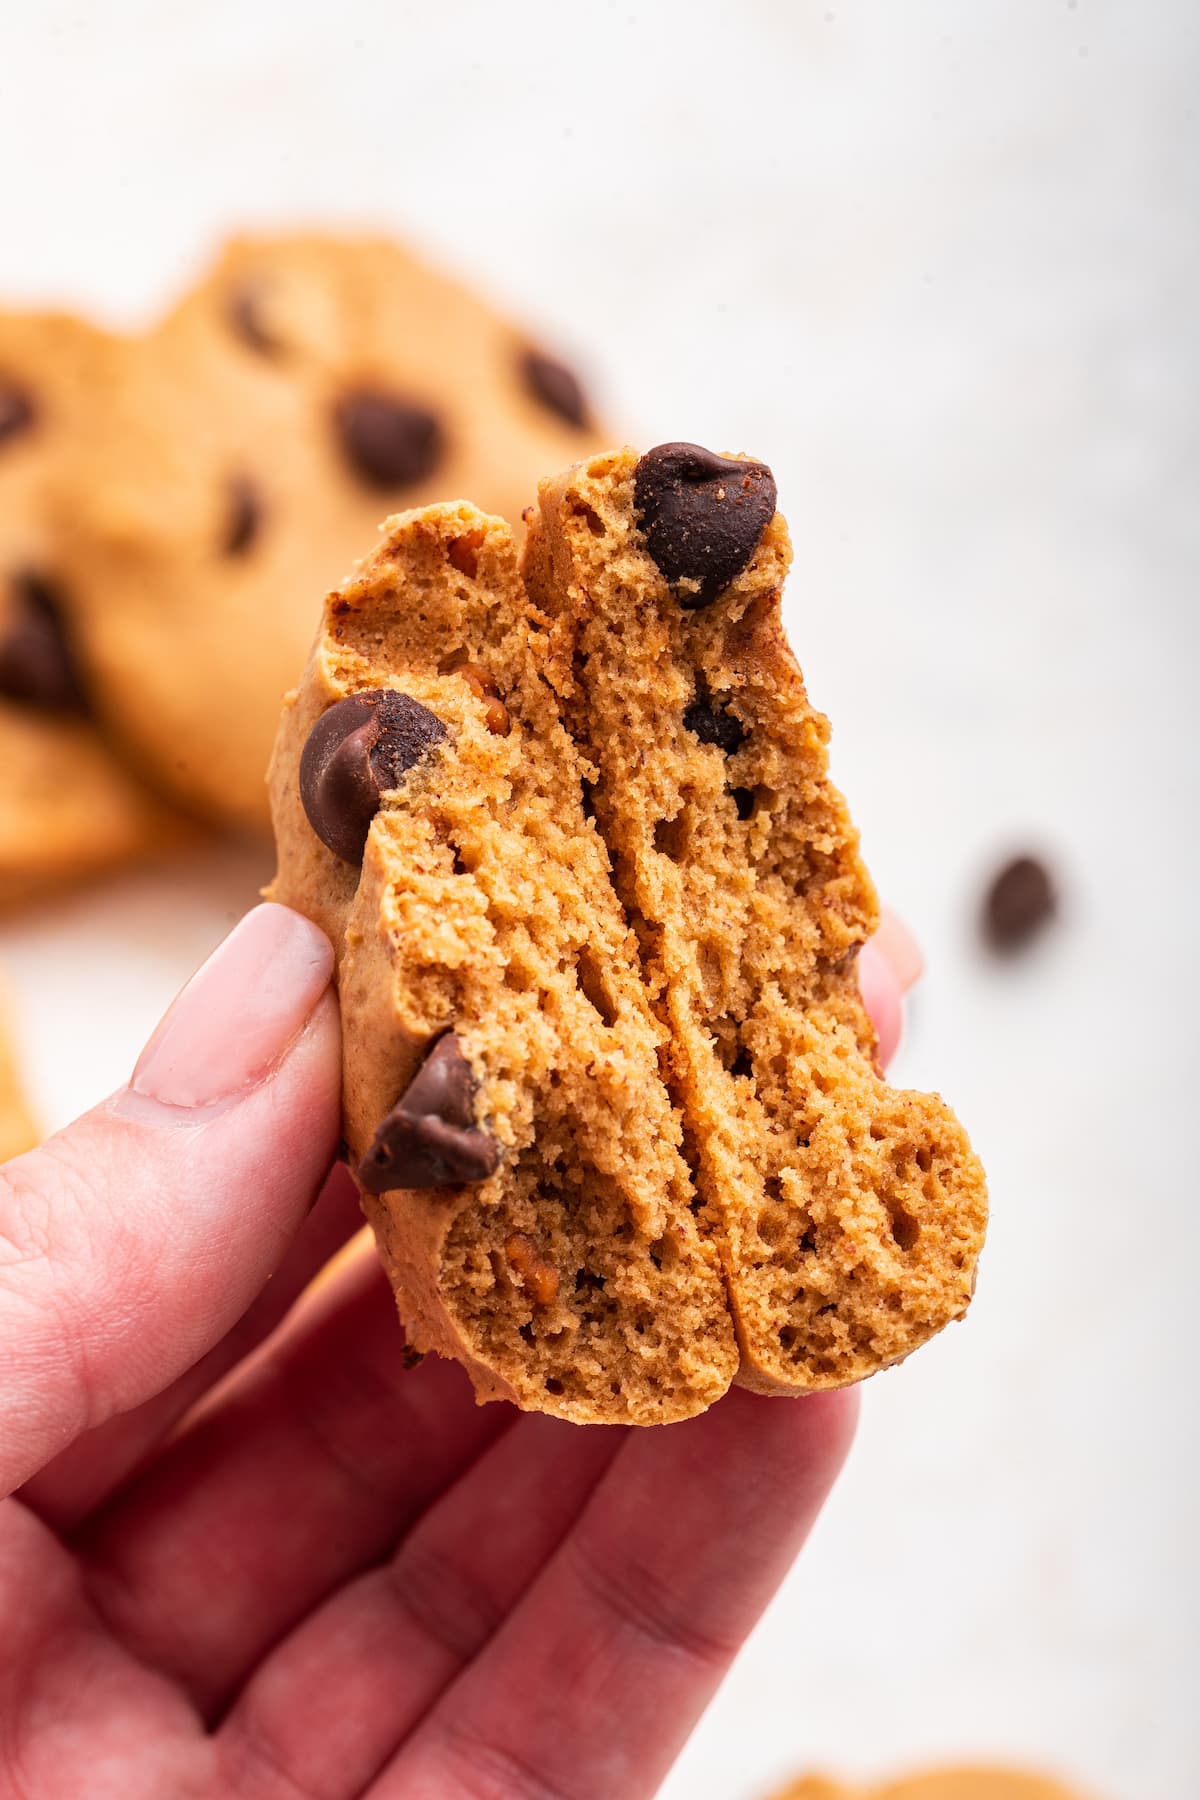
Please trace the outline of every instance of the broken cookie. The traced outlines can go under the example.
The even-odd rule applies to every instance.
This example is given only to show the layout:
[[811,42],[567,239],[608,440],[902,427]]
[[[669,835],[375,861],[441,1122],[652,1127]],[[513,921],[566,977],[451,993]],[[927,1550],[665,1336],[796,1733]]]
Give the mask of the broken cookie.
[[766,1392],[797,1393],[847,1384],[898,1360],[967,1308],[986,1217],[984,1177],[955,1118],[936,1096],[895,1092],[880,1077],[854,960],[878,915],[845,805],[827,777],[826,723],[811,707],[778,617],[789,546],[766,465],[677,444],[599,456],[545,485],[529,523],[523,581],[508,528],[461,503],[394,518],[380,547],[330,599],[302,684],[285,709],[270,776],[280,867],[270,895],[314,917],[335,943],[344,1035],[346,1141],[412,1344],[461,1358],[481,1394],[583,1421],[662,1422],[702,1410],[734,1380]]

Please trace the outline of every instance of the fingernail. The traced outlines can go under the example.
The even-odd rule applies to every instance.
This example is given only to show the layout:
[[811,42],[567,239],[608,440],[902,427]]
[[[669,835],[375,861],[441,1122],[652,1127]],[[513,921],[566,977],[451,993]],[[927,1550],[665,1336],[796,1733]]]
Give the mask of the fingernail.
[[895,973],[887,957],[877,946],[877,940],[873,938],[864,944],[857,963],[860,992],[875,1029],[879,1062],[885,1069],[898,1047],[903,1030],[903,1001]]
[[276,1066],[312,1014],[330,981],[333,968],[333,949],[324,934],[305,917],[279,904],[262,904],[246,915],[177,996],[138,1060],[128,1089],[133,1095],[177,1108],[203,1108],[231,1098],[259,1083]]
[[916,983],[924,971],[924,957],[919,945],[911,932],[897,914],[884,906],[873,942],[889,963],[902,993],[907,993]]

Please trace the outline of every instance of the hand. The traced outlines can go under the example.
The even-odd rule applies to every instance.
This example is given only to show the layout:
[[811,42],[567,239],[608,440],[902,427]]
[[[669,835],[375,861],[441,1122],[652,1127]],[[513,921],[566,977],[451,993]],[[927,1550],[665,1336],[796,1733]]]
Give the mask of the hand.
[[[338,1133],[338,1029],[329,944],[309,922],[278,906],[252,911],[180,996],[144,1052],[129,1086],[0,1175],[0,1489],[0,1792],[36,1799],[346,1800],[350,1797],[621,1797],[652,1793],[800,1546],[848,1448],[855,1413],[849,1393],[783,1403],[734,1390],[703,1418],[633,1433],[476,1406],[462,1370],[435,1358],[406,1371],[389,1288],[368,1257],[292,1311],[308,1280],[360,1223],[350,1177],[332,1164]],[[862,982],[889,1052],[899,1031],[898,983],[880,952],[866,947]]]

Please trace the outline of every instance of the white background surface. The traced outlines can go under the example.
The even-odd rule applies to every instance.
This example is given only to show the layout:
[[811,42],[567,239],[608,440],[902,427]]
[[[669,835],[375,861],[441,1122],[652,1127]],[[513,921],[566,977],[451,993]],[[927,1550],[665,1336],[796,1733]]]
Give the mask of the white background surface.
[[[358,217],[401,224],[588,356],[612,415],[644,444],[673,436],[749,448],[773,462],[798,546],[789,621],[881,886],[918,929],[931,959],[897,1075],[944,1089],[972,1130],[993,1179],[994,1223],[972,1319],[867,1391],[861,1443],[818,1534],[667,1786],[671,1800],[749,1800],[808,1762],[866,1774],[933,1757],[1007,1754],[1057,1769],[1117,1800],[1183,1800],[1200,1791],[1193,1307],[1195,1272],[1197,659],[1200,12],[1186,0],[680,4],[204,5],[55,3],[4,11],[0,31],[0,293],[91,301],[118,318],[145,314],[233,222]],[[187,894],[171,874],[120,883],[0,931],[43,1117],[54,1124],[119,1080],[166,999],[253,893],[255,859],[231,853],[196,858]],[[1018,968],[995,971],[973,950],[971,907],[993,856],[1026,842],[1047,847],[1067,890],[1062,928]]]

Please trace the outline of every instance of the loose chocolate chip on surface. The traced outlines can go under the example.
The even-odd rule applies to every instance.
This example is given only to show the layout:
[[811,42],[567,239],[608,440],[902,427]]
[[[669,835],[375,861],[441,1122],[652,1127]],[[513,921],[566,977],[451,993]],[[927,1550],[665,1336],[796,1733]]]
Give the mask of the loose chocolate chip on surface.
[[263,508],[257,488],[246,478],[240,475],[230,478],[227,489],[227,520],[222,549],[227,556],[239,556],[247,552],[259,535],[263,520]]
[[700,683],[697,689],[696,699],[684,712],[683,721],[686,728],[699,738],[702,743],[718,746],[727,756],[734,753],[744,741],[748,730],[731,712],[715,703],[704,684]]
[[1043,863],[1033,856],[1023,855],[1010,861],[994,877],[985,895],[981,920],[984,937],[993,950],[1007,952],[1021,949],[1047,925],[1057,909],[1057,897],[1052,877]]
[[228,318],[233,329],[247,346],[263,356],[277,356],[285,347],[283,341],[270,327],[264,302],[264,291],[261,284],[251,283],[238,288],[230,297],[228,304]]
[[373,486],[385,489],[412,485],[431,474],[441,456],[444,434],[435,413],[382,390],[363,388],[345,394],[335,408],[335,424],[345,454],[358,475]]
[[11,603],[0,634],[0,695],[26,704],[53,711],[80,711],[83,707],[83,695],[63,627],[60,603],[50,583],[30,570],[13,575],[10,582]]
[[687,443],[669,443],[655,447],[639,460],[635,474],[635,508],[650,556],[669,583],[698,582],[698,588],[679,593],[679,603],[688,610],[709,606],[747,565],[776,509],[776,485],[770,469],[761,463],[723,458],[700,446]]
[[402,692],[386,689],[350,695],[327,710],[312,727],[301,755],[300,792],[305,812],[317,836],[338,856],[349,863],[360,863],[371,823],[383,793],[399,786],[408,770],[447,736],[445,727],[433,712]]
[[589,425],[589,408],[579,380],[570,368],[539,351],[530,349],[522,355],[521,372],[527,388],[535,398],[575,428],[584,429]]
[[32,402],[27,393],[16,387],[0,383],[0,444],[29,428],[34,423],[35,411]]
[[473,1104],[477,1084],[457,1037],[451,1030],[435,1040],[408,1088],[378,1128],[373,1143],[358,1166],[358,1179],[367,1192],[379,1194],[398,1188],[439,1188],[481,1181],[493,1174],[499,1162],[499,1148],[494,1139],[475,1124]]

